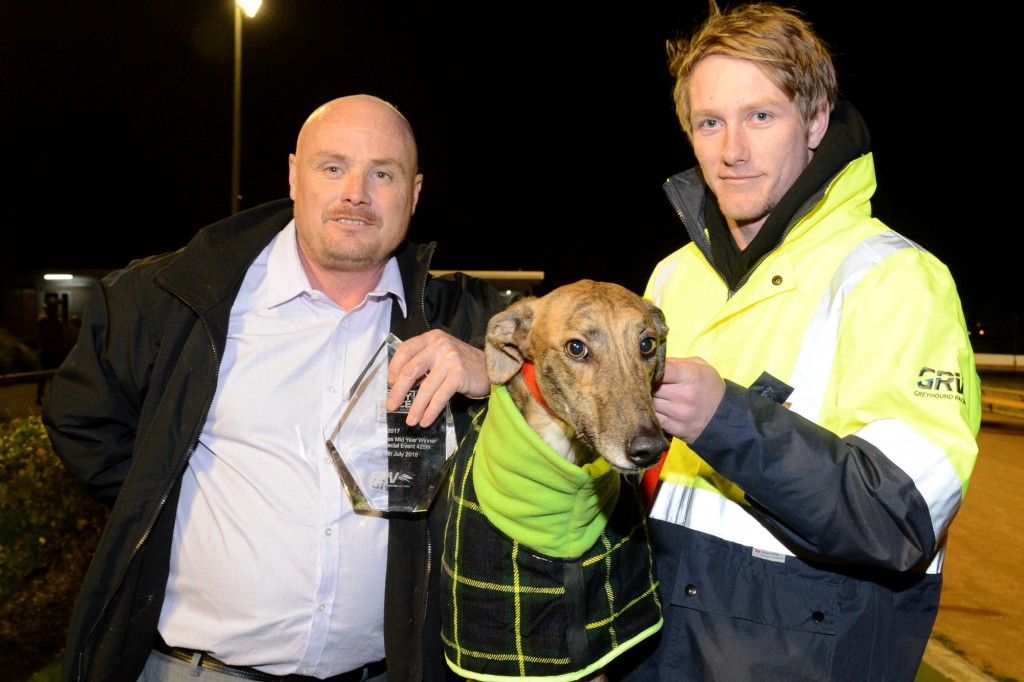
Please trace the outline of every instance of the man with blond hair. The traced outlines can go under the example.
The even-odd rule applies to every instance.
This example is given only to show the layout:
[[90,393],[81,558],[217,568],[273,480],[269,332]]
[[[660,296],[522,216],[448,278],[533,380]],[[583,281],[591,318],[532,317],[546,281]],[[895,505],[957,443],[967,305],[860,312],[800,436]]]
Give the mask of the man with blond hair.
[[644,294],[667,314],[669,361],[653,402],[672,443],[653,492],[650,524],[666,621],[648,653],[616,668],[628,681],[743,680],[911,682],[916,675],[938,609],[947,534],[965,493],[976,460],[981,388],[955,284],[945,264],[871,215],[875,176],[867,128],[857,110],[839,98],[830,52],[805,19],[794,10],[767,3],[743,4],[723,13],[712,1],[710,16],[691,37],[668,44],[676,110],[699,166],[669,178],[664,188],[691,241],[656,264]]

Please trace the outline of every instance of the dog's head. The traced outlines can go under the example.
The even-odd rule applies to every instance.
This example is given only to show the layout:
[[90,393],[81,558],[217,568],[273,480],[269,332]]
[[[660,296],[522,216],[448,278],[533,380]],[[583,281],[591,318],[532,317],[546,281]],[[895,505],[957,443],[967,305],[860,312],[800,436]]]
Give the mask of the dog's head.
[[662,378],[665,364],[667,325],[662,310],[625,288],[613,283],[582,280],[553,290],[545,296],[521,299],[489,321],[485,350],[487,370],[492,384],[520,385],[522,367],[527,360],[533,363],[537,387],[566,437],[603,456],[616,470],[633,473],[655,464],[668,445],[655,414],[651,396],[651,383]]

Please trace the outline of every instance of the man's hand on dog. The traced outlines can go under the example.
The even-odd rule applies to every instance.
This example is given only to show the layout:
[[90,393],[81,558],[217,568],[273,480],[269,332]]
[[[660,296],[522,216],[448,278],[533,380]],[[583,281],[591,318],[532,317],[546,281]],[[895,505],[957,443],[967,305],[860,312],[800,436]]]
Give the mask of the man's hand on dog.
[[725,382],[715,369],[700,357],[676,358],[666,358],[666,365],[664,375],[660,383],[656,384],[652,393],[655,412],[665,432],[690,444],[700,435],[715,413],[725,393]]
[[387,411],[393,411],[401,405],[409,391],[416,387],[417,394],[410,407],[406,422],[410,426],[429,426],[442,412],[449,399],[457,393],[476,398],[489,396],[490,384],[487,376],[483,351],[438,330],[432,330],[411,338],[399,345],[389,365],[387,379],[391,389],[386,405]]

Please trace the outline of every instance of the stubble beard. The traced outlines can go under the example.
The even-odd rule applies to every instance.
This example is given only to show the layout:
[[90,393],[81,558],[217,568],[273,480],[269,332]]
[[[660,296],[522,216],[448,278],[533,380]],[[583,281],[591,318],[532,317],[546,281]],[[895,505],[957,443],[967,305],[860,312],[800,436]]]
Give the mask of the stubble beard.
[[366,271],[380,266],[389,258],[402,242],[408,229],[402,231],[393,244],[386,242],[379,230],[371,235],[364,237],[325,234],[317,246],[317,256],[322,266],[332,270],[351,272]]
[[383,245],[378,241],[371,243],[360,242],[356,244],[346,240],[342,244],[333,245],[326,241],[321,243],[318,249],[318,259],[327,269],[346,271],[361,271],[371,268],[387,258],[388,254],[383,253]]
[[719,197],[718,202],[719,208],[724,217],[740,226],[759,221],[767,216],[778,205],[778,199],[772,196],[768,196],[757,200],[753,207],[744,209],[742,206],[729,206]]

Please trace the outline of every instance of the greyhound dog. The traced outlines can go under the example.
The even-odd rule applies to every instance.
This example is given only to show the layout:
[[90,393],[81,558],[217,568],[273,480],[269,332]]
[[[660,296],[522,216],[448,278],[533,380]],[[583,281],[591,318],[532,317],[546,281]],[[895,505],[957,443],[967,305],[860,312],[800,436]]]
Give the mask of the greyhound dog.
[[459,445],[448,487],[449,508],[442,569],[442,632],[450,668],[468,679],[603,679],[603,667],[619,654],[661,628],[661,603],[639,490],[621,474],[638,474],[657,463],[668,446],[653,407],[651,387],[664,373],[667,327],[662,310],[618,284],[581,279],[542,296],[522,298],[489,320],[484,351],[492,392],[487,409],[475,423],[477,438]]
[[544,297],[522,299],[489,321],[485,350],[487,370],[491,383],[506,385],[513,401],[529,425],[557,453],[573,464],[586,464],[600,454],[619,472],[634,473],[654,465],[668,446],[650,400],[651,382],[660,380],[664,371],[667,326],[661,310],[618,284],[583,280],[556,289]]

